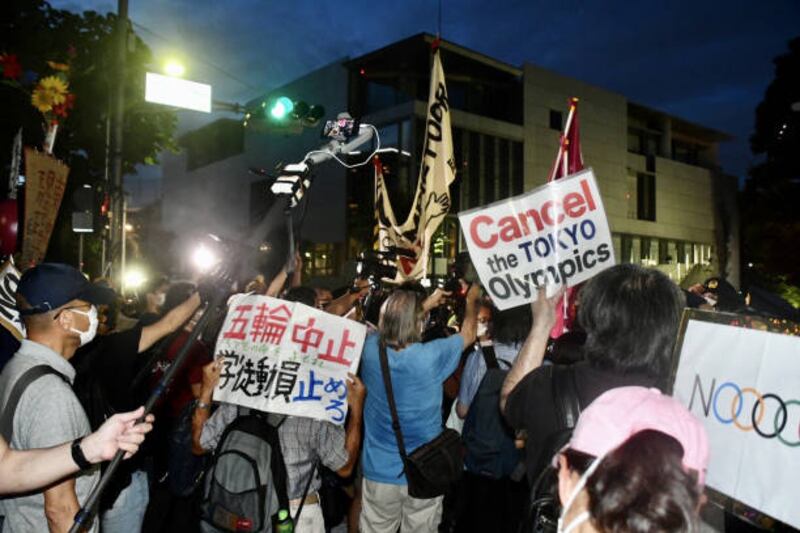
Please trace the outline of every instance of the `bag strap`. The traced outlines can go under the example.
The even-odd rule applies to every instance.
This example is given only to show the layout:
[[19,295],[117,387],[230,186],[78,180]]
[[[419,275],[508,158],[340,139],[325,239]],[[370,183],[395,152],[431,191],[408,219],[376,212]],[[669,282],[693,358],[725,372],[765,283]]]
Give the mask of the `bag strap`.
[[296,514],[293,520],[294,525],[297,526],[299,522],[299,518],[304,506],[307,497],[310,489],[310,486],[314,477],[317,473],[319,465],[319,461],[314,463],[313,467],[307,482]]
[[47,365],[36,365],[26,371],[17,379],[9,396],[0,418],[0,433],[3,437],[10,445],[13,434],[13,421],[16,409],[21,398],[26,389],[36,380],[48,374],[57,376],[69,384],[69,380],[64,375]]
[[396,405],[393,390],[388,361],[387,349],[383,340],[379,340],[379,350],[382,375],[392,418],[392,426],[397,442],[399,451],[404,463],[407,457]]
[[289,509],[289,503],[287,485],[288,475],[280,441],[279,428],[287,418],[285,416],[278,425],[274,426],[265,419],[262,420],[274,431],[274,443],[270,443],[272,447],[270,460],[271,462],[270,466],[279,504],[279,509]]
[[498,360],[497,359],[493,345],[483,345],[480,346],[487,369],[495,369],[499,368]]
[[558,418],[564,428],[571,429],[575,427],[581,412],[581,408],[578,396],[574,373],[573,369],[569,366],[563,365],[552,365],[552,391],[554,403],[559,416]]

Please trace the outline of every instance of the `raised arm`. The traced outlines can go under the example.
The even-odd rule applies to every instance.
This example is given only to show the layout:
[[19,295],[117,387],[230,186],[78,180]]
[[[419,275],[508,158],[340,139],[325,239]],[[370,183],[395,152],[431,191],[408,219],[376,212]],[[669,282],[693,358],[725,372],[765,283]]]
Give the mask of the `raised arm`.
[[473,344],[477,337],[477,317],[479,308],[478,304],[481,294],[481,287],[476,283],[470,286],[466,296],[466,307],[464,317],[461,328],[460,333],[463,340],[463,348],[465,349]]
[[345,446],[348,456],[348,462],[341,468],[336,473],[343,477],[347,477],[351,474],[358,459],[361,443],[362,424],[363,416],[363,405],[366,393],[366,388],[360,379],[356,376],[352,374],[348,374],[348,391],[349,417],[345,431]]
[[158,321],[142,329],[138,350],[141,353],[147,350],[158,341],[176,330],[189,319],[201,304],[201,300],[199,292],[195,292],[185,301],[173,309]]
[[531,304],[533,315],[533,325],[519,353],[506,377],[501,390],[500,403],[500,408],[504,413],[508,397],[520,381],[528,374],[542,364],[550,332],[555,322],[556,305],[559,299],[563,297],[563,290],[558,291],[552,298],[546,298],[546,291],[543,287],[538,290],[537,300]]
[[202,455],[208,451],[201,445],[201,437],[203,428],[210,416],[213,391],[219,381],[222,369],[222,358],[218,358],[204,366],[203,371],[203,378],[200,393],[194,411],[192,419],[192,452],[196,455]]

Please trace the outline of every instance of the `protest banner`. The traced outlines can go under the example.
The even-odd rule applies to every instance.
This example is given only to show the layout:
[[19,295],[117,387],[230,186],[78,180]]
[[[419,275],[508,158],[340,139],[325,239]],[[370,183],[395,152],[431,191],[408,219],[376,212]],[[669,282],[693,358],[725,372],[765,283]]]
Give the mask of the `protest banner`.
[[3,264],[0,270],[0,324],[12,334],[16,339],[21,340],[25,337],[25,330],[24,325],[19,315],[16,303],[16,294],[17,288],[20,278],[20,273],[14,265],[13,258],[9,257]]
[[219,383],[214,392],[214,399],[267,412],[314,418],[338,424],[344,423],[347,411],[347,372],[356,373],[366,333],[364,325],[301,304],[259,295],[241,295],[233,299],[216,344],[215,357],[223,357],[223,368]]
[[404,250],[406,255],[399,255],[397,262],[398,271],[395,281],[399,283],[408,280],[418,280],[427,275],[430,248],[434,234],[449,211],[451,203],[449,187],[454,180],[456,174],[449,102],[444,73],[438,46],[434,46],[425,133],[422,150],[417,187],[411,209],[403,225],[397,224],[384,181],[382,168],[378,162],[375,167],[375,208],[376,228],[375,233],[379,251],[394,248]]
[[25,148],[26,173],[25,192],[25,215],[21,264],[24,270],[28,265],[40,263],[44,258],[65,189],[69,168],[51,155],[40,152],[30,148]]
[[800,336],[800,325],[781,320],[730,314],[687,310],[684,314],[676,348],[677,358],[673,395],[701,420],[707,430],[711,453],[706,485],[713,490],[795,527],[800,527],[800,508],[795,483],[800,477]]
[[562,285],[574,286],[615,264],[612,239],[602,202],[592,169],[588,169],[568,177],[553,181],[530,192],[483,207],[458,213],[461,228],[473,263],[483,285],[489,292],[495,305],[502,311],[537,300],[537,288],[546,285],[550,296]]

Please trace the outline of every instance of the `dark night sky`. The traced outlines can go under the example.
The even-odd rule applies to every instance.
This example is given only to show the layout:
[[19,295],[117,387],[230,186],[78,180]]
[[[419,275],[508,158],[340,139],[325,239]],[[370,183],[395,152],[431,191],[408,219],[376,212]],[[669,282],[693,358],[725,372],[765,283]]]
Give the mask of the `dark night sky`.
[[[752,159],[748,139],[753,127],[754,111],[773,75],[772,58],[786,50],[787,40],[800,34],[800,0],[718,1],[595,1],[443,0],[443,38],[515,65],[530,62],[626,95],[629,99],[726,132],[737,138],[720,149],[724,171],[743,178]],[[242,102],[343,56],[353,57],[422,31],[436,33],[438,8],[435,0],[371,1],[273,0],[130,0],[130,15],[138,32],[158,56],[180,55],[188,67],[186,78],[213,84],[216,98]],[[77,11],[91,9],[103,12],[116,9],[116,2],[105,0],[53,0],[53,6]],[[182,127],[194,125],[200,117],[182,112]]]

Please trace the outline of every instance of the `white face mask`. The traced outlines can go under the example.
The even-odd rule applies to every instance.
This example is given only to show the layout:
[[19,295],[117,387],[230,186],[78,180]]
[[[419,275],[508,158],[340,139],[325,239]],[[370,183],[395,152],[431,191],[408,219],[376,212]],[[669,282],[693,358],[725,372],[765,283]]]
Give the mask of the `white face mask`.
[[584,522],[590,520],[591,516],[589,511],[585,511],[576,516],[567,526],[564,526],[563,521],[569,509],[585,486],[591,476],[599,466],[602,460],[603,456],[599,456],[582,475],[572,491],[565,504],[562,508],[562,511],[558,521],[557,529],[557,533],[570,533]]
[[477,337],[481,337],[485,336],[488,332],[488,325],[485,323],[478,323],[477,328]]
[[80,338],[80,346],[84,346],[93,340],[96,335],[99,324],[98,313],[97,309],[93,304],[88,312],[81,311],[73,308],[71,311],[88,317],[89,323],[89,328],[85,331],[81,331],[71,327],[69,331],[79,334]]
[[158,293],[155,297],[155,305],[158,307],[163,307],[163,306],[165,302],[165,293]]

